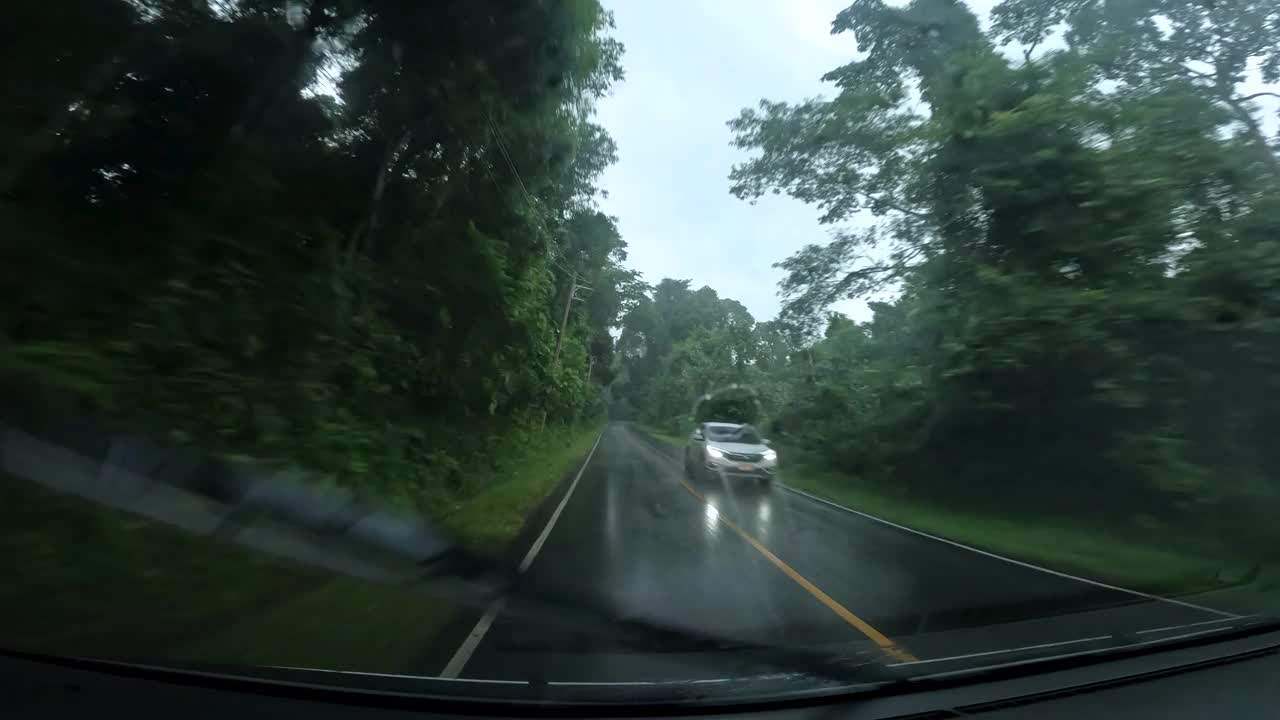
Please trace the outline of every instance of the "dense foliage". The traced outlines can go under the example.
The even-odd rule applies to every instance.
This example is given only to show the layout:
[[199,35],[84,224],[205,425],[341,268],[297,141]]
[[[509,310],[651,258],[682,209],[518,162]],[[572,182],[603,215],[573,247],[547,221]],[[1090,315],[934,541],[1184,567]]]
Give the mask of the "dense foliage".
[[[617,343],[620,370],[612,388],[614,417],[625,419],[639,419],[676,426],[694,413],[700,397],[748,378],[758,378],[756,335],[759,327],[741,302],[721,298],[709,287],[691,291],[689,281],[665,279],[640,296],[622,319],[622,331]],[[725,400],[742,400],[730,392]]]
[[[136,430],[224,452],[298,465],[399,502],[426,506],[466,490],[476,463],[541,431],[600,417],[613,346],[608,330],[633,293],[634,277],[620,266],[626,251],[613,220],[596,209],[596,177],[615,157],[613,141],[592,119],[594,102],[621,76],[619,44],[607,36],[613,20],[594,0],[402,2],[395,0],[77,0],[71,4],[20,0],[7,6],[0,112],[0,222],[5,234],[0,280],[0,373],[7,398],[36,382]],[[48,408],[49,396],[39,396],[29,406]]]
[[[744,200],[779,191],[816,205],[836,228],[830,244],[807,247],[784,261],[782,317],[733,337],[711,309],[691,332],[656,292],[651,304],[665,323],[628,316],[619,357],[643,396],[651,396],[647,419],[665,422],[680,406],[664,396],[690,397],[733,379],[760,387],[773,430],[827,463],[891,488],[953,503],[1047,510],[1083,518],[1161,523],[1188,516],[1264,520],[1280,491],[1280,453],[1268,435],[1279,425],[1274,397],[1280,385],[1280,160],[1260,104],[1280,77],[1280,9],[1270,2],[1008,0],[995,8],[989,30],[958,0],[917,0],[901,6],[857,0],[835,18],[832,31],[853,34],[860,57],[826,75],[839,94],[792,104],[765,100],[730,123],[737,145],[753,155],[732,172],[733,192]],[[862,324],[826,312],[833,302],[890,290],[896,299],[871,304],[875,317]],[[627,345],[643,333],[643,353]]]

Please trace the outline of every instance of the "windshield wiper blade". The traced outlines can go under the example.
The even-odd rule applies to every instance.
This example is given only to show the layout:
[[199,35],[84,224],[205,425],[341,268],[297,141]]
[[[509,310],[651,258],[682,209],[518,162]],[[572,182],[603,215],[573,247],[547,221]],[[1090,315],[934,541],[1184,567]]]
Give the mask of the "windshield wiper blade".
[[[1208,631],[1165,638],[1109,645],[1064,653],[1046,654],[896,678],[876,688],[880,692],[918,691],[1065,671],[1142,657],[1167,658],[1168,654],[1248,639],[1280,632],[1280,619],[1268,616],[1239,618],[1245,622],[1240,625],[1230,625]],[[1130,681],[1213,665],[1262,654],[1272,654],[1280,650],[1280,634],[1264,645],[1244,647],[1211,657],[1189,656],[1164,665],[1136,669],[1130,668],[1101,682]]]

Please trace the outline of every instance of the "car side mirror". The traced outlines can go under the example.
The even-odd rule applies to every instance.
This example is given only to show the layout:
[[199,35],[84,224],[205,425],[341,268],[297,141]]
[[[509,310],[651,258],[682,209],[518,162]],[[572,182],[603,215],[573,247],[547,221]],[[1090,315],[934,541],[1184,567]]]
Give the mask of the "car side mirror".
[[763,445],[771,447],[773,445],[772,444],[771,440],[767,438],[763,438],[762,441]]
[[694,430],[691,436],[693,440],[703,440],[703,435],[700,431]]

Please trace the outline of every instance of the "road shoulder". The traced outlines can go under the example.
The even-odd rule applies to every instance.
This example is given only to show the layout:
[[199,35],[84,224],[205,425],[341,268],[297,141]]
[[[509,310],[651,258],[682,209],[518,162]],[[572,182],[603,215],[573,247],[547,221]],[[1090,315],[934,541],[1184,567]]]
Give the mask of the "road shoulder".
[[[526,560],[532,561],[574,489],[590,462],[607,427],[596,430],[592,444],[576,462],[562,473],[558,482],[526,517],[519,532],[501,549],[500,565],[513,568],[527,568]],[[492,607],[480,608],[458,608],[451,621],[445,625],[423,654],[412,662],[409,669],[434,675],[443,674],[474,633],[484,624],[479,634],[481,640],[497,613]],[[473,644],[462,664],[475,649]]]

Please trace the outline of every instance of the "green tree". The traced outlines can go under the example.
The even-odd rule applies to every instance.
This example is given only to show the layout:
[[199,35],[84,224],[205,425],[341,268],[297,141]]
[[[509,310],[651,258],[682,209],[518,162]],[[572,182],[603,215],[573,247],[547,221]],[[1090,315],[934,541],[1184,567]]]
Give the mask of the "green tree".
[[[1280,79],[1280,9],[1265,0],[1234,0],[1230,2],[1197,2],[1186,0],[1143,0],[1121,3],[1092,0],[1007,0],[993,10],[993,29],[1003,40],[1024,43],[1029,51],[1063,26],[1063,36],[1071,50],[1087,59],[1098,80],[1113,80],[1133,89],[1150,89],[1174,83],[1223,108],[1254,148],[1256,160],[1274,177],[1280,177],[1280,162],[1272,140],[1265,137],[1254,100],[1264,97],[1280,98],[1273,85]],[[1264,91],[1243,90],[1254,62],[1261,80],[1272,88]]]
[[[595,2],[417,4],[379,0],[197,2],[110,0],[54,10],[25,0],[8,16],[21,31],[1,54],[15,100],[0,111],[0,220],[6,228],[6,262],[0,272],[0,378],[8,388],[44,387],[77,395],[122,425],[215,450],[309,468],[362,491],[430,510],[471,489],[461,469],[487,465],[493,445],[532,441],[539,429],[597,417],[611,356],[609,330],[636,297],[635,277],[622,267],[626,248],[612,221],[594,209],[599,173],[616,158],[613,141],[593,120],[594,104],[620,76],[621,46],[609,36],[613,19]],[[553,350],[568,276],[575,271],[594,289],[586,303],[575,304],[559,363]]]
[[[1266,358],[1274,340],[1249,320],[1270,316],[1262,281],[1272,251],[1265,229],[1274,226],[1272,147],[1256,133],[1257,109],[1237,90],[1250,63],[1260,63],[1265,80],[1274,81],[1274,11],[1264,4],[1006,2],[996,10],[990,34],[961,2],[918,0],[901,7],[859,0],[837,16],[832,30],[853,33],[863,57],[828,74],[839,94],[794,105],[766,100],[731,122],[736,145],[755,154],[732,171],[733,192],[744,199],[781,191],[819,207],[824,223],[843,224],[867,209],[877,221],[862,227],[839,227],[830,244],[809,246],[783,262],[784,319],[809,359],[807,380],[793,383],[776,417],[835,465],[955,499],[992,496],[1031,507],[1051,494],[1060,513],[1091,508],[1123,517],[1144,506],[1175,514],[1188,496],[1215,502],[1236,492],[1260,467],[1238,432],[1212,433],[1205,423],[1239,428],[1261,419],[1250,401],[1226,388],[1270,386],[1276,375],[1260,365],[1229,369],[1208,348],[1239,342]],[[877,304],[867,325],[823,319],[830,303],[892,286],[900,295],[892,304]],[[1065,24],[1067,48],[1036,55],[1034,46]],[[1260,269],[1245,279],[1231,259],[1246,257]],[[1022,42],[1023,60],[1010,60],[998,47]],[[1232,479],[1209,480],[1209,455]]]

